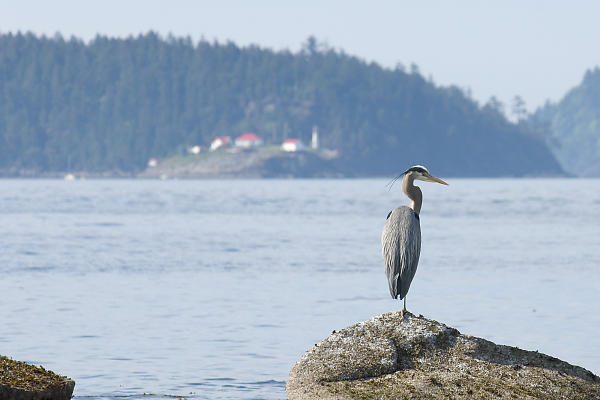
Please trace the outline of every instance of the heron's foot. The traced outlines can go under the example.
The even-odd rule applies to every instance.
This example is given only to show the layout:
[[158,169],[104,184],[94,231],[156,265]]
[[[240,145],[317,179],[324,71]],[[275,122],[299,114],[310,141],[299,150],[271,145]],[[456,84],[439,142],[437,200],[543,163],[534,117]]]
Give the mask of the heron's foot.
[[398,311],[399,312],[402,319],[404,319],[407,314],[409,314],[409,312],[405,309],[407,308],[404,308]]

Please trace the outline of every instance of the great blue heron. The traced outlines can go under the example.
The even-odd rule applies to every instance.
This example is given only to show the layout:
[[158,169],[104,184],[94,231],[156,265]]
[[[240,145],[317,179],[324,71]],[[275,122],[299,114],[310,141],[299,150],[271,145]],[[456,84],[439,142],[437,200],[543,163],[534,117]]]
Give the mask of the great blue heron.
[[397,177],[394,181],[403,175],[402,190],[411,200],[410,206],[400,206],[389,212],[382,234],[382,252],[391,295],[394,299],[399,296],[404,302],[402,313],[406,312],[406,296],[416,271],[420,254],[421,241],[420,222],[419,215],[422,203],[422,193],[419,187],[414,185],[414,180],[420,180],[440,183],[445,185],[449,185],[442,180],[431,175],[424,166],[413,166]]

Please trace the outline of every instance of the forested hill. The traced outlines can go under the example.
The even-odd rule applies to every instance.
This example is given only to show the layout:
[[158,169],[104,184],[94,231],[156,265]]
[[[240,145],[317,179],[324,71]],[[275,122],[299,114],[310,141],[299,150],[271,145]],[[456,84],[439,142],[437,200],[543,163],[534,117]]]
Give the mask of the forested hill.
[[424,164],[439,176],[517,176],[561,173],[561,169],[544,144],[506,120],[493,104],[481,107],[456,87],[439,87],[424,79],[414,67],[408,73],[401,68],[387,69],[321,46],[310,38],[300,53],[276,52],[252,46],[241,48],[231,43],[222,44],[178,38],[162,38],[152,32],[135,38],[117,39],[98,37],[88,44],[75,39],[37,37],[31,34],[0,34],[0,170],[6,173],[57,171],[138,171],[144,168],[149,157],[164,157],[177,152],[189,145],[207,145],[215,135],[235,136],[247,132],[256,132],[268,142],[279,143],[285,137],[299,137],[308,143],[313,125],[318,125],[322,146],[340,151],[339,168],[353,175],[392,175],[413,164]]
[[569,91],[558,104],[548,104],[539,110],[530,118],[530,122],[539,127],[544,137],[565,170],[575,175],[584,176],[600,176],[600,68],[596,67],[595,69],[587,71],[581,84]]

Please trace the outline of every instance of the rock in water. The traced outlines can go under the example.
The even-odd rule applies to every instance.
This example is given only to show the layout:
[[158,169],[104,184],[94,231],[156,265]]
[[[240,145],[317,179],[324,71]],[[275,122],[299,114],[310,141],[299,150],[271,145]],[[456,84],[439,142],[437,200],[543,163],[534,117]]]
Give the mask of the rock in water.
[[330,336],[308,351],[292,369],[286,387],[289,400],[313,399],[425,399],[469,398],[600,399],[600,378],[589,371],[544,354],[496,344],[483,339],[462,334],[457,330],[435,321],[405,313],[403,319],[398,312],[384,314],[346,328]]
[[74,381],[66,377],[58,375],[41,367],[37,367],[26,363],[0,356],[0,399],[5,400],[67,400],[71,398],[75,385]]

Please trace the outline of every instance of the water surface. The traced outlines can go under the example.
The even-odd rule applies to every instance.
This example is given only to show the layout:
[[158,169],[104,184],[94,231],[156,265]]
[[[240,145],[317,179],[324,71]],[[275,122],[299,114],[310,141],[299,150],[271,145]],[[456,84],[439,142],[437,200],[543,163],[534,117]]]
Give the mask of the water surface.
[[[332,331],[402,306],[389,296],[380,253],[380,234],[388,211],[406,201],[398,184],[388,192],[385,179],[362,180],[217,180],[177,181],[95,180],[70,182],[46,180],[2,180],[0,195],[0,274],[0,354],[38,364],[74,378],[77,398],[142,398],[144,393],[200,399],[282,399],[289,370],[305,351]],[[496,342],[547,353],[600,374],[600,180],[489,180],[449,179],[450,187],[422,182],[424,201],[421,216],[423,243],[419,268],[407,298],[409,310]]]

